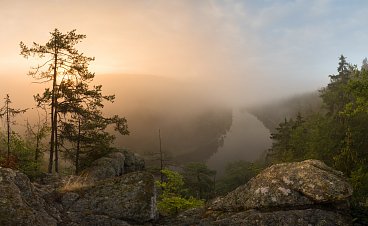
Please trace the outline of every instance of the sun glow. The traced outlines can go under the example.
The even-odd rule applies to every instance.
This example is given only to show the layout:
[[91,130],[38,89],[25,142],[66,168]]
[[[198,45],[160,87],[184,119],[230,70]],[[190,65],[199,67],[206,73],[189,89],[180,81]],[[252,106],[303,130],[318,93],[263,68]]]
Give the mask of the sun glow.
[[72,75],[62,74],[58,74],[56,78],[56,81],[59,86],[62,82],[64,82],[70,80],[75,80],[79,79],[77,77],[79,76]]

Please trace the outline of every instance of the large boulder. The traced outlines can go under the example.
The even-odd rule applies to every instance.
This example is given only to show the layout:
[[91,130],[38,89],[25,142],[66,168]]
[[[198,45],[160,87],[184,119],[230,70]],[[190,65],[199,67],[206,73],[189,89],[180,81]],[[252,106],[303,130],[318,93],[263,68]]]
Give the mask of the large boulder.
[[334,170],[320,161],[314,160],[307,160],[302,162],[286,163],[274,165],[264,170],[245,185],[239,187],[225,196],[214,199],[205,208],[189,210],[171,219],[164,219],[159,223],[162,225],[233,225],[266,226],[270,225],[279,226],[292,226],[296,225],[309,226],[317,225],[332,226],[343,226],[352,225],[352,220],[349,214],[347,201],[352,194],[352,188],[342,173]]
[[282,210],[278,210],[266,212],[258,210],[249,210],[230,215],[226,215],[219,217],[213,221],[212,225],[236,225],[259,226],[317,226],[321,225],[326,226],[347,226],[352,224],[351,219],[347,218],[343,215],[335,213],[334,211],[330,211],[321,209]]
[[26,225],[43,226],[47,225],[49,226],[56,225],[60,217],[57,212],[52,206],[48,206],[37,190],[30,181],[26,175],[14,170],[0,167],[0,225],[10,225],[28,226]]
[[142,170],[145,168],[145,164],[144,160],[134,153],[124,150],[122,151],[118,151],[111,153],[105,157],[100,158],[94,161],[89,168],[85,169],[82,173],[83,176],[87,177],[89,182],[93,182],[102,180],[113,177],[120,176],[123,174]]
[[143,159],[135,153],[134,153],[124,150],[123,152],[125,157],[124,166],[125,173],[133,172],[143,170],[145,167],[145,163]]
[[230,225],[259,226],[317,226],[321,225],[326,226],[346,226],[351,225],[351,219],[342,214],[338,214],[333,211],[331,211],[315,208],[317,209],[276,210],[268,211],[252,209],[251,210],[236,212],[222,212],[216,211],[212,212],[205,209],[190,209],[174,217],[170,218],[161,219],[157,225],[161,225],[169,226],[173,225],[182,226],[196,225],[207,226],[226,226]]
[[157,218],[156,201],[156,190],[153,176],[146,172],[133,172],[119,177],[107,179],[96,183],[94,185],[82,188],[71,193],[67,192],[61,198],[64,208],[65,213],[63,225],[128,225],[127,222],[140,223],[151,221]]
[[285,163],[274,165],[264,170],[245,185],[239,187],[223,198],[219,200],[212,205],[212,209],[223,210],[231,210],[264,209],[278,207],[284,207],[293,208],[319,204],[340,204],[345,201],[351,196],[353,191],[351,186],[341,172],[334,170],[326,165],[322,162],[317,160],[308,160],[301,162],[289,163]]

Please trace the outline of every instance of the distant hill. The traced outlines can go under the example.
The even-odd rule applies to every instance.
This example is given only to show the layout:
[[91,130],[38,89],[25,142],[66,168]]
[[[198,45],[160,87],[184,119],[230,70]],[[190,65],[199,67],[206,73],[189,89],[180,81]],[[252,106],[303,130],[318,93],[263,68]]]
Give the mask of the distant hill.
[[307,115],[316,112],[320,111],[322,106],[322,101],[317,90],[314,92],[306,93],[297,95],[271,102],[247,108],[247,112],[248,111],[255,116],[272,132],[274,132],[276,127],[286,118],[288,119],[296,116],[299,112],[303,115]]
[[178,161],[203,161],[210,157],[221,146],[223,137],[230,128],[232,123],[232,111],[229,107],[222,105],[212,98],[209,92],[200,89],[196,84],[163,77],[147,75],[100,75],[96,77],[96,84],[103,84],[103,91],[107,94],[116,94],[116,100],[114,104],[110,104],[105,107],[106,114],[118,114],[127,118],[129,129],[132,135],[126,136],[117,136],[116,145],[120,147],[125,147],[135,152],[142,154],[149,152],[158,152],[159,148],[158,130],[161,129],[162,145],[163,150],[171,153],[174,157],[179,155]]

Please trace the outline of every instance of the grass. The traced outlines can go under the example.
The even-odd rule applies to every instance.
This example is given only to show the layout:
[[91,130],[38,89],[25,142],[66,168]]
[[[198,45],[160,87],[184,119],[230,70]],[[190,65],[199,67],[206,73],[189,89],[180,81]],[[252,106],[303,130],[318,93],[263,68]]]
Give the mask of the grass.
[[90,186],[94,185],[93,184],[89,178],[89,177],[84,175],[82,176],[70,176],[63,186],[60,189],[61,192],[70,192],[82,189],[83,188]]

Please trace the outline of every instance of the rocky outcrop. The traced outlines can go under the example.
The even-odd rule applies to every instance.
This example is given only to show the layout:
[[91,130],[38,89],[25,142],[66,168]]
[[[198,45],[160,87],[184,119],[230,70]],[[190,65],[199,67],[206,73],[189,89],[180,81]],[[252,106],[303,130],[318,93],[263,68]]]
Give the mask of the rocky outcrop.
[[157,218],[155,185],[153,176],[146,172],[136,172],[144,169],[144,160],[133,153],[126,151],[117,151],[97,160],[93,163],[91,168],[85,170],[83,176],[64,178],[50,174],[45,174],[38,179],[36,183],[31,183],[27,176],[15,170],[0,167],[0,225],[19,226],[33,225],[38,226],[66,225],[70,226],[79,225],[115,225],[124,226],[132,224],[142,224]]
[[41,196],[35,187],[25,175],[17,171],[0,167],[0,225],[18,225],[22,226],[29,225],[39,226],[50,225],[57,225],[58,220],[60,220],[56,210],[51,206],[49,206]]
[[145,164],[144,160],[135,153],[134,153],[124,150],[123,152],[125,157],[124,164],[124,172],[126,173],[138,171],[142,170],[145,168]]
[[92,186],[83,188],[73,192],[68,192],[61,195],[61,202],[64,208],[65,214],[63,218],[63,225],[111,225],[128,225],[127,222],[142,223],[153,220],[157,218],[156,201],[156,194],[153,176],[146,172],[134,172],[122,176],[101,181]]
[[113,177],[120,176],[126,173],[138,171],[143,170],[145,166],[144,160],[138,156],[134,153],[124,150],[118,151],[111,153],[105,157],[100,158],[93,162],[89,168],[85,169],[82,173],[83,176],[88,177],[89,182],[93,182]]
[[205,209],[195,209],[189,210],[180,214],[174,218],[163,219],[156,225],[164,225],[189,226],[193,225],[208,226],[227,226],[231,225],[258,226],[317,226],[321,225],[326,226],[347,226],[352,225],[352,219],[341,214],[338,214],[333,211],[329,211],[321,209],[315,209],[290,210],[283,210],[265,211],[253,209],[251,210],[236,212],[224,212],[216,211],[212,212]]
[[[67,184],[54,202],[62,205],[62,219],[60,225],[122,225],[130,225],[128,222],[139,224],[156,219],[158,215],[156,207],[156,191],[153,176],[149,173],[142,171],[145,167],[144,160],[135,154],[127,151],[118,151],[112,153],[93,162],[90,168],[85,169],[79,177],[70,177]],[[70,185],[71,189],[67,187]]]
[[166,218],[156,221],[158,214],[156,208],[156,194],[153,176],[147,172],[134,172],[122,174],[130,170],[142,169],[138,160],[134,155],[126,155],[120,152],[112,154],[107,158],[98,161],[100,166],[108,167],[110,162],[111,171],[94,169],[89,172],[111,172],[94,175],[103,175],[91,183],[68,190],[55,190],[54,185],[59,184],[56,178],[44,181],[51,181],[54,186],[48,186],[37,184],[32,184],[24,174],[10,169],[0,168],[0,225],[56,225],[61,226],[94,225],[98,226],[103,225],[125,226],[132,225],[245,225],[254,226],[303,225],[307,226],[322,225],[340,226],[352,225],[352,220],[349,214],[347,201],[352,194],[352,189],[343,176],[341,172],[336,171],[317,160],[308,160],[296,163],[284,163],[271,166],[252,179],[245,185],[239,187],[225,196],[212,200],[205,208],[191,209],[172,218]]
[[352,195],[352,188],[343,176],[341,172],[336,171],[317,160],[308,160],[301,162],[277,164],[266,169],[252,179],[245,185],[239,187],[223,198],[214,203],[211,208],[215,210],[224,210],[233,211],[240,210],[259,209],[287,208],[300,207],[319,204],[339,205]]
[[352,220],[348,214],[348,205],[347,200],[352,194],[352,188],[343,176],[341,172],[336,171],[317,160],[307,160],[302,162],[277,164],[266,169],[252,179],[245,185],[239,187],[225,196],[213,200],[206,208],[188,211],[183,213],[174,219],[167,220],[163,225],[265,225],[329,225],[334,226],[339,225],[343,226],[352,225]]

